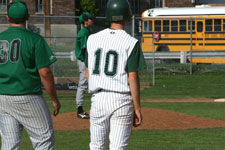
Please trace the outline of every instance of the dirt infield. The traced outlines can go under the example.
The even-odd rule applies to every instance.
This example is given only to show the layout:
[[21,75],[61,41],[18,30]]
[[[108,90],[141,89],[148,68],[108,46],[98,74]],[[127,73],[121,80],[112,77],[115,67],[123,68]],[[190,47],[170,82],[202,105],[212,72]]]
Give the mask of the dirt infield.
[[152,100],[153,99],[149,100],[143,100],[140,102],[215,102],[214,99],[204,98],[191,98],[187,99],[166,99],[160,100],[158,99]]
[[[207,118],[204,118],[175,112],[171,111],[158,109],[148,108],[142,108],[143,117],[144,119],[143,124],[139,127],[133,129],[180,129],[201,128],[208,128],[221,127],[225,127],[225,121]],[[89,120],[79,119],[76,116],[76,112],[71,112],[73,113],[68,113],[60,114],[56,117],[52,117],[55,130],[78,130],[89,129]]]

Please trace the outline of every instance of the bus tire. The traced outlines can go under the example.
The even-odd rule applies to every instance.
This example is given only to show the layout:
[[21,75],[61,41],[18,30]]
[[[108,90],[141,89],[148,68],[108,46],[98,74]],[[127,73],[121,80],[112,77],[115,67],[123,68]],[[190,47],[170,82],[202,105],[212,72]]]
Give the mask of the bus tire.
[[[178,59],[161,59],[160,62],[162,64],[171,64],[178,63],[181,61]],[[158,46],[158,47],[156,51],[159,52],[169,52],[170,51],[168,46],[166,45],[162,45]]]
[[169,52],[170,51],[168,46],[166,45],[161,45],[157,47],[156,51],[159,52]]

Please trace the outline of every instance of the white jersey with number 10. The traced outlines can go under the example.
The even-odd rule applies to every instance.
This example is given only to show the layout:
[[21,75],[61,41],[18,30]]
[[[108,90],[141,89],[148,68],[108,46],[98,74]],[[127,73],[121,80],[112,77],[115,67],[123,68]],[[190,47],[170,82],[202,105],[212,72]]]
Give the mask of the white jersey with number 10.
[[127,61],[138,40],[129,35],[126,31],[122,30],[105,29],[95,34],[90,35],[87,42],[88,61],[89,81],[89,92],[92,93],[97,91],[101,89],[108,91],[122,92],[131,92],[128,83],[128,74],[126,70]]

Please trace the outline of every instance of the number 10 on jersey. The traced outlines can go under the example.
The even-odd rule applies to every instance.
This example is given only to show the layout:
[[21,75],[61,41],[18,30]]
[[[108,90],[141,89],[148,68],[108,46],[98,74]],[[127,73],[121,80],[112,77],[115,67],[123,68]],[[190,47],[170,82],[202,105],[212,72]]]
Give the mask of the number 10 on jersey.
[[99,63],[103,61],[105,65],[104,68],[104,73],[108,76],[113,76],[117,73],[118,63],[118,53],[114,50],[109,50],[106,54],[105,60],[101,60],[102,52],[103,50],[102,49],[98,49],[95,53],[95,63],[94,67],[93,74],[98,75],[100,75],[100,66],[101,64]]

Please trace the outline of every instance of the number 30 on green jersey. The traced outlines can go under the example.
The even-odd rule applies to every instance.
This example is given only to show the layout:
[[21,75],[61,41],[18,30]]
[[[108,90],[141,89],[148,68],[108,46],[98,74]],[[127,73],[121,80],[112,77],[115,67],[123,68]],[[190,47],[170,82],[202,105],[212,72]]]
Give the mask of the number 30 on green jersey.
[[[9,61],[7,60],[10,59],[10,61],[14,63],[18,61],[19,59],[19,55],[21,42],[20,39],[14,39],[9,45],[9,42],[5,40],[0,40],[0,64],[5,64]],[[10,48],[10,53],[8,53],[8,52]]]

